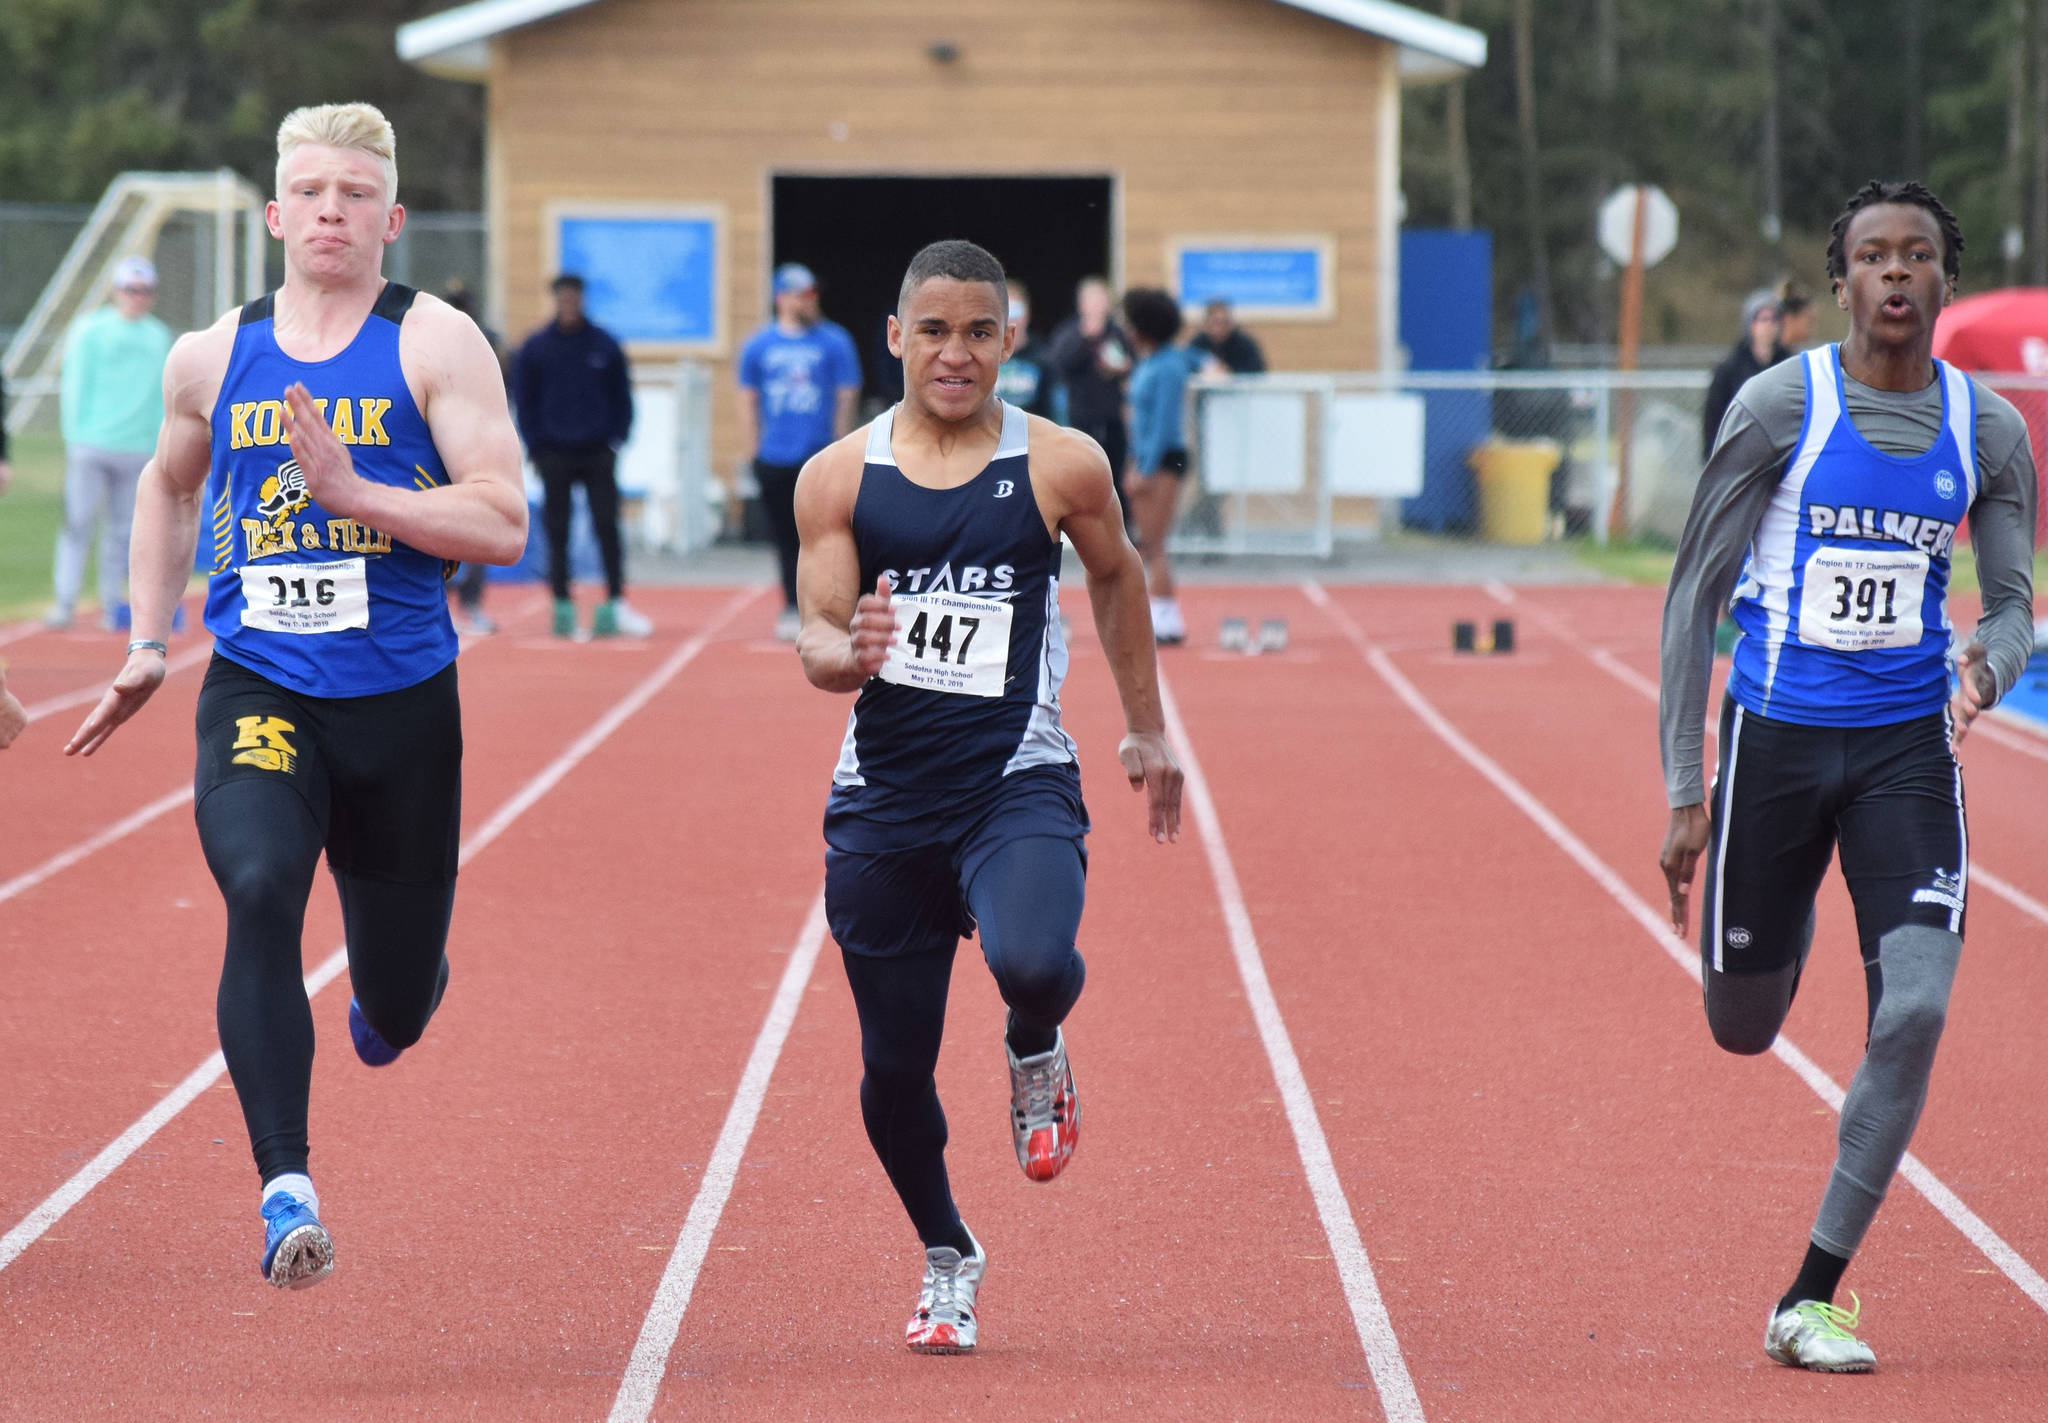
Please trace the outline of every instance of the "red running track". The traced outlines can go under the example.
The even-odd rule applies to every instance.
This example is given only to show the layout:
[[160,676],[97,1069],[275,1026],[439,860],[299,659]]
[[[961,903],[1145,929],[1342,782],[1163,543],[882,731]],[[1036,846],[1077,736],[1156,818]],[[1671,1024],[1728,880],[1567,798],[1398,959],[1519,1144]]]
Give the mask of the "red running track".
[[[1088,1126],[1073,1168],[1050,1188],[1024,1182],[1007,1144],[999,1004],[973,944],[962,945],[942,1077],[957,1196],[992,1257],[977,1358],[917,1359],[900,1347],[919,1254],[861,1133],[854,1017],[830,943],[809,977],[651,1400],[654,1417],[984,1417],[1573,1419],[2038,1418],[2048,1315],[1914,1189],[1899,1183],[1847,1282],[1861,1292],[1880,1373],[1834,1380],[1771,1366],[1758,1348],[1764,1313],[1796,1262],[1831,1158],[1833,1114],[1783,1063],[1713,1050],[1690,981],[1639,922],[1396,693],[1391,671],[1653,907],[1663,812],[1651,706],[1625,677],[1655,678],[1655,590],[1420,588],[1191,590],[1195,643],[1162,659],[1290,1039],[1400,1354],[1373,1370],[1232,951],[1232,928],[1199,837],[1156,847],[1112,759],[1120,718],[1080,598],[1068,706],[1092,811],[1089,988],[1069,1028]],[[696,635],[704,648],[474,857],[458,900],[450,997],[424,1044],[387,1072],[363,1070],[345,1047],[345,984],[318,993],[313,1162],[341,1263],[319,1290],[281,1296],[256,1279],[255,1186],[232,1093],[208,1089],[0,1270],[0,1413],[10,1417],[605,1418],[821,882],[818,818],[846,704],[805,688],[787,649],[762,637],[772,607],[715,589],[648,592],[661,632],[650,644],[556,644],[530,604],[464,657],[470,834]],[[0,904],[0,1232],[9,1231],[208,1056],[222,917],[182,806]],[[2048,1264],[2044,1172],[2041,921],[1978,885],[1952,1023],[1915,1153],[2026,1262]],[[196,668],[87,764],[55,755],[74,719],[47,717],[1,760],[0,884],[183,783]],[[1984,739],[1966,747],[1976,856],[2019,893],[2048,901],[2030,822],[2048,787],[2048,761]],[[1840,1084],[1855,1068],[1864,1008],[1845,895],[1829,882],[1816,952],[1787,1034]],[[92,683],[101,651],[38,635],[9,646],[10,676],[35,701]],[[1210,647],[1222,614],[1288,616],[1290,650],[1249,660]],[[1522,648],[1508,659],[1451,656],[1452,617],[1517,616]],[[306,932],[309,971],[339,942],[332,892],[318,889]],[[1346,627],[1386,652],[1376,668]]]

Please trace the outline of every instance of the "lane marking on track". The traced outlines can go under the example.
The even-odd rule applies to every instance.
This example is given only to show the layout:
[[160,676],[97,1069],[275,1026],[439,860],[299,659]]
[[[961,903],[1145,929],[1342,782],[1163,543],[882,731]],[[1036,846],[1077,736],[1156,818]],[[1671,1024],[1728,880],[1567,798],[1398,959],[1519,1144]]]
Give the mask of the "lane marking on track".
[[[92,685],[24,707],[27,722],[31,723],[60,711],[96,702],[103,694],[111,679],[103,678]],[[165,679],[210,658],[214,647],[210,640],[206,644],[186,649],[167,659]],[[526,613],[538,607],[540,599],[535,597],[521,601],[507,616],[507,621],[524,617]],[[466,650],[491,635],[458,632],[458,648]],[[40,630],[40,625],[29,624],[30,631]],[[0,634],[0,646],[10,639]]]
[[1296,1143],[1298,1152],[1388,1423],[1422,1423],[1424,1414],[1332,1156],[1315,1104],[1269,981],[1252,923],[1205,777],[1163,670],[1158,684],[1165,721],[1182,766],[1185,793],[1214,879],[1233,953]]
[[1971,725],[1970,734],[1979,735],[1994,743],[2038,760],[2048,761],[2048,745],[2044,745],[2038,734],[2012,730],[1991,718],[2002,718],[2018,726],[2031,728],[2033,723],[2021,714],[1994,707]]
[[772,1077],[828,930],[822,889],[811,909],[748,1058],[698,1190],[653,1297],[608,1416],[609,1423],[643,1423],[654,1407],[672,1350],[710,1244],[733,1186]]
[[[163,796],[32,869],[0,884],[0,903],[13,898],[142,828],[162,815],[190,801],[194,794],[193,786],[188,784]],[[87,701],[100,695],[100,687],[96,686],[81,693],[68,695],[27,710],[31,721],[39,715],[61,709],[61,704],[74,704],[72,696]],[[210,647],[192,649],[180,657],[194,660],[210,654]],[[468,639],[461,642],[465,648],[477,639]],[[181,670],[175,664],[171,670]]]
[[[1455,727],[1435,708],[1320,585],[1310,581],[1302,584],[1306,597],[1328,615],[1376,674],[1429,729],[1521,811],[1649,934],[1655,943],[1697,983],[1702,973],[1698,953],[1674,934],[1665,920],[1546,806]],[[1944,1217],[2040,1308],[2048,1312],[2048,1281],[1909,1151],[1899,1170]],[[1782,1033],[1775,1041],[1771,1051],[1839,1115],[1844,1099],[1844,1090]]]
[[188,782],[21,875],[0,884],[0,903],[17,896],[143,827],[160,816],[190,801],[194,794],[193,786]]
[[[32,723],[51,714],[75,707],[95,703],[103,696],[113,678],[103,678],[89,686],[24,707],[27,721]],[[210,657],[212,649],[210,641],[207,645],[186,649],[166,661],[165,680]]]
[[[459,864],[465,864],[492,841],[687,666],[733,619],[766,591],[758,586],[742,591],[721,608],[701,631],[687,641],[501,807],[460,847]],[[225,1073],[224,1057],[217,1050],[168,1094],[27,1215],[0,1240],[0,1270],[4,1270],[94,1188]],[[305,991],[313,998],[346,969],[346,945],[338,947],[305,978]],[[179,802],[168,797],[143,810],[158,813]],[[190,799],[190,787],[181,790],[180,799]]]
[[[1575,646],[1595,664],[1654,704],[1661,699],[1658,685],[1603,648],[1589,648],[1580,643],[1566,623],[1541,609],[1523,602],[1521,609],[1552,635]],[[2048,925],[2048,908],[2002,877],[1986,869],[1971,856],[1970,872],[1972,879],[2043,925]],[[2009,739],[2024,753],[2048,759],[2048,753],[2020,743],[2024,740],[1979,718],[1971,727],[1970,735],[1984,734],[2003,745]],[[1711,720],[1704,727],[1706,740],[1718,741],[1718,729]]]

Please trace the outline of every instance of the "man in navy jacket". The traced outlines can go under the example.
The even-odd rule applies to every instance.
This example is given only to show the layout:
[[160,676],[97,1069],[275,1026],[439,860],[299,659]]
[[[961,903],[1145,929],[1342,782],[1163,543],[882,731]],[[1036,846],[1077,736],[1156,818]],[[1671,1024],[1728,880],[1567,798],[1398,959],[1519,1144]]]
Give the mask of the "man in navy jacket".
[[652,631],[647,619],[625,603],[615,470],[616,453],[631,431],[633,404],[626,358],[615,338],[586,318],[583,308],[584,281],[574,274],[562,274],[551,285],[557,316],[526,339],[514,362],[513,395],[520,432],[545,488],[544,524],[549,543],[554,634],[571,637],[576,632],[576,610],[571,598],[568,550],[573,485],[583,483],[606,577],[607,597],[592,614],[591,636],[646,636]]

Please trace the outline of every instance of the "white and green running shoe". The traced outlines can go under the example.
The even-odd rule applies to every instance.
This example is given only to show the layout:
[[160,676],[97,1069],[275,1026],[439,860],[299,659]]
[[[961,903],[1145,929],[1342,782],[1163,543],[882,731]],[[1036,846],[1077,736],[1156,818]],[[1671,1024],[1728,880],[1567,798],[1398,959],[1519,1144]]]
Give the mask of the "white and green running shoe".
[[1876,1363],[1874,1352],[1853,1333],[1860,1318],[1860,1299],[1851,1291],[1855,1308],[1847,1312],[1832,1304],[1806,1300],[1774,1314],[1767,1326],[1764,1345],[1768,1357],[1780,1363],[1828,1373],[1855,1373],[1872,1371]]

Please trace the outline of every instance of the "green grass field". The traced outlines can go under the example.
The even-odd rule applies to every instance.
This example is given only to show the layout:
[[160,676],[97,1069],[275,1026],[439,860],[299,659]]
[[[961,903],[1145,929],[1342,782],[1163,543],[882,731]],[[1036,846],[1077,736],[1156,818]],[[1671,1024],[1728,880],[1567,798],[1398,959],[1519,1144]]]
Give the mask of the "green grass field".
[[0,619],[12,619],[43,612],[50,601],[52,564],[55,538],[62,521],[62,444],[54,434],[23,433],[9,441],[13,481],[0,500]]

